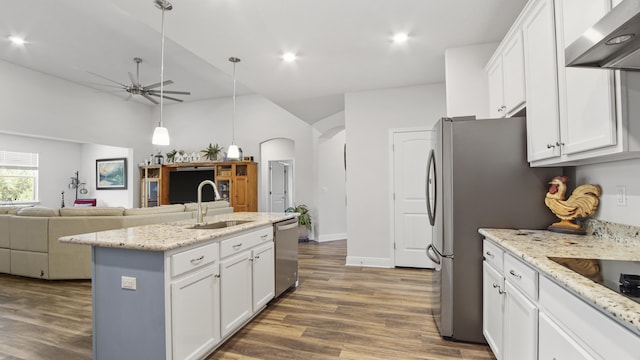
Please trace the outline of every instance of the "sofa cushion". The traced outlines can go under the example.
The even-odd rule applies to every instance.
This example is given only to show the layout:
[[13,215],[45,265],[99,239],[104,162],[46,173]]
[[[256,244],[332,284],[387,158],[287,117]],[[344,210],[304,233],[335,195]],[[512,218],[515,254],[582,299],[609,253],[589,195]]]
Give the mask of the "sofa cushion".
[[16,215],[19,210],[29,207],[32,207],[30,206],[1,206],[0,209],[0,214],[15,215]]
[[130,208],[125,210],[124,213],[125,216],[139,215],[160,214],[176,212],[185,212],[185,206],[181,204],[175,204],[173,205],[163,205],[158,207],[138,208]]
[[28,207],[22,208],[16,212],[18,216],[26,216],[45,217],[60,216],[59,210],[51,208],[36,206],[32,207]]
[[59,210],[61,216],[123,216],[125,209],[124,207],[71,207],[69,208],[63,208]]

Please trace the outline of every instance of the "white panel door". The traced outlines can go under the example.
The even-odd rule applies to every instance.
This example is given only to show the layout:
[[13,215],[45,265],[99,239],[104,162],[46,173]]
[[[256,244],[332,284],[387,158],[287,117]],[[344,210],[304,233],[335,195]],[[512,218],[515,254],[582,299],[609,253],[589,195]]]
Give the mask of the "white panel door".
[[393,167],[394,209],[394,227],[395,265],[400,266],[426,268],[434,268],[435,266],[426,255],[426,246],[431,243],[431,228],[429,224],[426,206],[426,169],[429,151],[431,147],[431,131],[411,131],[409,132],[396,132],[393,136]]
[[286,201],[287,197],[287,164],[280,161],[269,161],[269,212],[284,212],[288,205]]

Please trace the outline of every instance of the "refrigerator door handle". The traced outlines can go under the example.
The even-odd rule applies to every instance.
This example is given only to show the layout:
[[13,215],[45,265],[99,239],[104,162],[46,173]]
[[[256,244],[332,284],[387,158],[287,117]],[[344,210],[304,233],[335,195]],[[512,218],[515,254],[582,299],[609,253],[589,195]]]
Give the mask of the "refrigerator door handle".
[[432,244],[429,244],[426,250],[426,254],[429,259],[435,263],[435,264],[440,265],[441,263],[440,257],[438,256],[438,252]]
[[[429,222],[431,226],[435,226],[435,217],[437,202],[437,182],[435,158],[435,153],[432,148],[429,153],[427,166],[426,171],[426,181],[425,185],[427,214],[428,214]],[[431,198],[429,190],[429,185],[433,180],[433,188],[434,192],[433,197],[433,207],[431,204]],[[433,172],[429,171],[433,168]],[[433,173],[433,177],[431,176]]]

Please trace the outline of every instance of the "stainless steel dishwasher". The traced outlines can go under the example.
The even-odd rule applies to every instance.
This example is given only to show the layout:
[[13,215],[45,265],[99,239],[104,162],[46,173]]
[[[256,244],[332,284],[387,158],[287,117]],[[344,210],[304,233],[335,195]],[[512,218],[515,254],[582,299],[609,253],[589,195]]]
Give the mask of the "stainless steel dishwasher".
[[275,297],[279,296],[290,287],[298,285],[298,222],[296,218],[274,223],[275,261]]

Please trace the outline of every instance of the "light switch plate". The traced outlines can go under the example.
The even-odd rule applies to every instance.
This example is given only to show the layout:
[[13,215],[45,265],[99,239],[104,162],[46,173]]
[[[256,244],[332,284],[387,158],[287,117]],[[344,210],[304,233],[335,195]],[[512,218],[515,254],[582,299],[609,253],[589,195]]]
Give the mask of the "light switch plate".
[[137,286],[135,277],[122,276],[121,279],[121,288],[123,289],[136,290]]
[[616,205],[619,206],[626,206],[627,199],[626,198],[626,186],[622,185],[617,185],[616,188]]

